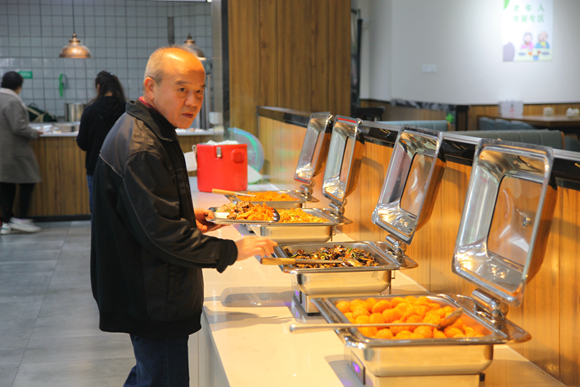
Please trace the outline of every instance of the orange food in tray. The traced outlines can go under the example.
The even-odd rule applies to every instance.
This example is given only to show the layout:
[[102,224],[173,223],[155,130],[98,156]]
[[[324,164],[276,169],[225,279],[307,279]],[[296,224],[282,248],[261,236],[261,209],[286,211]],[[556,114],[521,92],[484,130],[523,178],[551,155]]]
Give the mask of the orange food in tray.
[[[366,324],[379,323],[416,323],[421,322],[433,324],[437,324],[455,309],[450,306],[442,306],[426,297],[408,296],[404,298],[400,297],[378,300],[374,298],[338,301],[335,305],[351,323],[362,323]],[[431,326],[396,326],[384,328],[376,327],[364,327],[358,329],[362,334],[370,338],[391,339],[448,338],[471,337],[480,337],[484,335],[476,327],[466,325],[460,317],[455,323],[441,331]]]
[[325,221],[325,220],[321,218],[307,213],[298,207],[293,209],[278,209],[280,216],[280,223],[321,223]]
[[228,215],[226,219],[237,220],[251,220],[270,221],[274,219],[274,209],[264,204],[255,204],[247,202],[240,202],[235,205]]
[[249,196],[237,195],[238,198],[242,200],[255,202],[276,201],[296,201],[297,199],[293,197],[286,193],[281,193],[273,191],[264,191],[260,192],[252,192],[252,195],[256,196]]

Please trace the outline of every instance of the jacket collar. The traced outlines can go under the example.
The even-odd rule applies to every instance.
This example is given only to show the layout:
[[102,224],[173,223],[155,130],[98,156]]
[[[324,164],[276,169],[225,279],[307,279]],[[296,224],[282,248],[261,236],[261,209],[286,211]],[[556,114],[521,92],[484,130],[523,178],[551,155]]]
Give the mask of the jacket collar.
[[130,115],[142,121],[160,138],[167,141],[178,140],[175,130],[175,127],[164,117],[156,110],[148,107],[140,101],[127,101],[126,108],[126,112]]

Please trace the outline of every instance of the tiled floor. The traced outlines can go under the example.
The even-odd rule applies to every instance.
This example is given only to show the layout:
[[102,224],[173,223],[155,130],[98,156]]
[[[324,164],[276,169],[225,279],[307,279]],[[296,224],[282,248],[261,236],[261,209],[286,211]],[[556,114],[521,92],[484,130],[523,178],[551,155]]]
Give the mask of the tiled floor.
[[0,236],[0,387],[89,387],[121,386],[135,361],[128,335],[105,333],[98,330],[98,312],[90,290],[89,265],[90,225],[89,221],[68,222],[38,223],[42,230],[39,234]]

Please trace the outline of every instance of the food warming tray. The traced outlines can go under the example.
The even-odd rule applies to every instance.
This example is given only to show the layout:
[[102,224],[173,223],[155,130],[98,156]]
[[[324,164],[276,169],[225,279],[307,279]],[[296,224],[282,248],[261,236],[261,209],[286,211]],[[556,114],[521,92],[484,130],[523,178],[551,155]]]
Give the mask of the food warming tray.
[[[487,368],[493,359],[493,345],[528,341],[532,336],[506,318],[510,305],[519,306],[523,298],[525,285],[537,272],[542,263],[556,199],[556,188],[551,176],[553,157],[552,148],[491,140],[481,140],[476,149],[472,170],[452,263],[453,271],[477,287],[470,296],[428,295],[434,300],[464,309],[465,319],[476,323],[485,328],[483,337],[435,339],[383,340],[365,337],[359,331],[345,329],[336,331],[345,344],[345,357],[364,385],[382,386],[393,385],[395,380],[405,380],[405,385],[419,385],[427,374],[430,385],[445,385],[451,382],[461,385],[479,386],[478,374]],[[345,317],[333,304],[343,297],[324,297],[311,300],[328,322],[345,322]]]
[[279,244],[275,249],[275,255],[279,258],[291,258],[284,250],[288,250],[291,254],[300,249],[308,253],[316,252],[323,247],[332,247],[340,244],[346,248],[357,248],[370,253],[380,266],[317,268],[301,268],[294,265],[286,265],[280,266],[281,270],[286,273],[294,274],[296,279],[293,283],[294,290],[311,296],[335,294],[338,289],[340,293],[359,294],[379,293],[390,287],[392,270],[413,268],[418,265],[406,256],[405,262],[397,262],[385,249],[383,245],[373,242],[334,242],[330,243],[308,243],[287,245]]
[[[273,191],[279,193],[286,193],[295,198],[295,200],[289,201],[268,201],[260,202],[274,208],[303,208],[306,202],[318,202],[319,200],[312,196],[312,191],[315,184],[314,178],[322,171],[326,162],[333,124],[333,116],[327,112],[311,114],[307,127],[300,155],[298,161],[295,173],[295,180],[302,183],[299,190],[291,190]],[[226,198],[232,202],[236,203],[241,200],[233,195],[226,195]]]
[[[327,222],[321,223],[278,223],[274,225],[256,225],[250,227],[259,236],[266,236],[279,243],[306,242],[325,242],[331,239],[336,226],[352,223],[349,219],[344,217],[343,212],[347,197],[355,188],[364,148],[364,141],[359,128],[361,120],[338,116],[333,124],[324,177],[324,184],[322,189],[324,196],[331,200],[329,208],[303,208],[307,213],[324,218]],[[296,173],[297,178],[305,170],[304,161],[299,161]],[[303,153],[309,154],[304,144]],[[308,135],[304,141],[308,141]]]
[[[379,294],[390,287],[392,270],[413,268],[418,265],[405,254],[405,246],[402,241],[390,236],[386,241],[372,242],[353,242],[369,246],[389,263],[388,267],[382,266],[384,275],[377,273],[375,269],[368,267],[360,267],[355,271],[343,268],[293,269],[282,266],[283,271],[293,274],[293,287],[298,301],[309,314],[318,312],[310,301],[313,297],[332,296],[369,293]],[[427,219],[433,206],[429,202],[434,201],[441,175],[444,164],[439,155],[442,138],[439,132],[419,128],[403,127],[399,133],[392,157],[393,163],[403,167],[398,168],[390,167],[385,180],[385,185],[392,181],[391,176],[396,175],[398,191],[394,194],[384,194],[390,191],[385,188],[377,206],[379,209],[383,204],[399,200],[405,191],[407,196],[414,197],[414,204],[420,208],[426,208],[422,213]],[[324,195],[332,200],[336,209],[344,207],[345,197],[342,193],[348,194],[352,189],[354,176],[348,174],[336,160],[330,160],[330,156],[333,152],[333,145],[342,144],[339,149],[346,149],[344,158],[355,157],[360,150],[356,149],[355,142],[348,140],[344,137],[331,145],[325,175]],[[413,160],[421,160],[428,156],[432,158],[428,168],[418,168],[419,163],[413,163]],[[384,218],[379,217],[382,223],[373,218],[373,222],[390,232],[386,227]],[[412,187],[405,190],[407,180],[413,182]],[[292,250],[304,245],[285,245]],[[320,245],[311,245],[312,249]],[[341,123],[341,116],[336,120]],[[415,194],[418,190],[422,195]],[[364,281],[370,282],[365,286]],[[281,258],[287,256],[282,253]]]
[[[265,204],[273,208],[302,208],[306,202],[318,202],[318,200],[299,191],[285,190],[280,190],[276,191],[270,191],[282,194],[287,194],[293,198],[293,200],[281,201],[254,201],[251,203],[260,204]],[[243,200],[238,197],[244,194],[240,194],[238,195],[225,195],[227,199],[236,204]],[[244,193],[253,194],[260,193],[258,191],[247,191]]]

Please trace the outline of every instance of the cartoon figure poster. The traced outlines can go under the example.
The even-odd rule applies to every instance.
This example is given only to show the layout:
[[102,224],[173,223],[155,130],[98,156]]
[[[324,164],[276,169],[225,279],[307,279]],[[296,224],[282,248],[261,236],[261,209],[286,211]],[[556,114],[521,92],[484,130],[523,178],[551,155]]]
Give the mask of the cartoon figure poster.
[[504,0],[503,19],[503,61],[531,62],[532,61],[552,61],[553,23],[553,0]]

